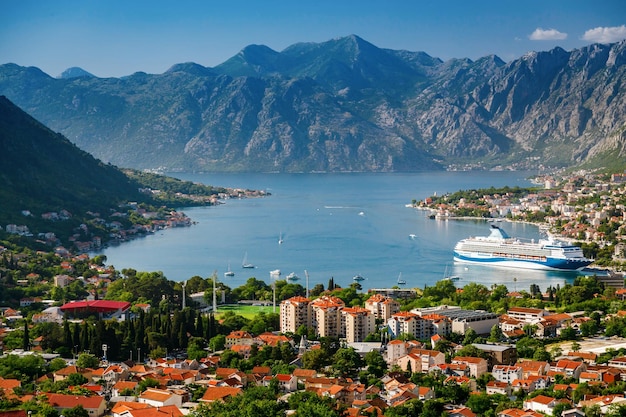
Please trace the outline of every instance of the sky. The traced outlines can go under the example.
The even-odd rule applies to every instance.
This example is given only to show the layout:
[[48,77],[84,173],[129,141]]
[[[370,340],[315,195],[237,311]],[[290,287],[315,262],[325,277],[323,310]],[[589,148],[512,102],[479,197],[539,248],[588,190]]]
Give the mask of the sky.
[[612,43],[626,38],[626,0],[440,0],[436,1],[416,0],[314,0],[198,0],[149,0],[0,0],[0,64],[13,63],[23,66],[35,66],[52,76],[57,76],[69,67],[79,67],[99,77],[121,77],[140,71],[159,75],[176,63],[192,62],[209,67],[217,66],[251,44],[265,45],[278,52],[300,41],[318,43],[350,35],[356,35],[380,48],[425,52],[440,59],[463,58],[475,59],[494,54],[508,62],[532,51],[546,51],[558,46],[570,51],[594,43]]

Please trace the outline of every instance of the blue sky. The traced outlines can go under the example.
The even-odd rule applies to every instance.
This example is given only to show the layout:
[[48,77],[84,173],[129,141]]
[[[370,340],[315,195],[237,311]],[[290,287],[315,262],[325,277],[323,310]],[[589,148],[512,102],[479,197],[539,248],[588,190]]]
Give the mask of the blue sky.
[[581,1],[577,0],[481,0],[399,1],[255,0],[188,1],[134,0],[3,0],[0,9],[0,64],[10,62],[25,66],[35,66],[55,77],[68,67],[78,66],[100,77],[119,77],[139,71],[162,73],[174,64],[191,61],[209,67],[218,65],[251,44],[263,44],[277,51],[297,42],[319,42],[354,34],[382,48],[422,51],[445,60],[452,58],[477,58],[494,53],[507,62],[529,51],[549,50],[557,46],[570,50],[596,42],[607,43],[626,38],[626,0]]

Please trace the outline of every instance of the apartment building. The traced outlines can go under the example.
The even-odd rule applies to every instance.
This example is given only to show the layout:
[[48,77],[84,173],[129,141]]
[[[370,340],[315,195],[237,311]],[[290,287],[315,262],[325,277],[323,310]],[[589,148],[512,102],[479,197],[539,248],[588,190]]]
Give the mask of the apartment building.
[[342,329],[342,333],[345,337],[347,343],[363,342],[368,335],[376,330],[375,317],[371,311],[365,308],[359,307],[354,307],[350,308],[343,308],[341,311]]
[[280,331],[284,333],[295,333],[300,326],[304,325],[307,327],[312,327],[312,310],[311,301],[307,298],[300,296],[296,296],[289,299],[282,301],[280,305]]
[[322,337],[341,337],[341,320],[342,316],[341,311],[345,306],[345,304],[340,298],[332,296],[324,296],[315,300],[311,303],[313,312],[313,324],[316,329],[319,336]]
[[382,322],[387,322],[391,317],[393,315],[400,312],[400,304],[394,299],[390,297],[380,294],[373,294],[365,303],[365,308],[372,312],[375,318],[384,321]]

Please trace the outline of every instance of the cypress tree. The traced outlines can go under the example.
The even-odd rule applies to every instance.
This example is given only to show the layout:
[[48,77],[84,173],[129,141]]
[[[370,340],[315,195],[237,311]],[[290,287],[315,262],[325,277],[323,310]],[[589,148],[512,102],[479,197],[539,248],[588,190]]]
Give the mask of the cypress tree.
[[199,311],[196,320],[196,327],[195,336],[199,337],[203,337],[204,335],[203,321],[203,317],[201,313]]
[[30,347],[29,330],[28,325],[28,321],[26,318],[24,321],[24,325],[23,344],[23,349],[24,351],[28,351]]
[[71,351],[73,347],[72,333],[71,331],[69,322],[65,319],[64,318],[63,325],[63,345]]

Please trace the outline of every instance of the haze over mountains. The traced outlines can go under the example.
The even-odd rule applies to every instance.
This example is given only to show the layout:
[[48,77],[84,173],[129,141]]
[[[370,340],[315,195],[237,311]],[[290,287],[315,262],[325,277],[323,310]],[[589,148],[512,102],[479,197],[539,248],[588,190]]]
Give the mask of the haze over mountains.
[[560,48],[544,52],[532,52],[507,64],[494,55],[475,60],[455,59],[445,62],[424,53],[381,49],[354,35],[321,43],[299,43],[278,52],[253,44],[219,66],[208,68],[192,63],[175,64],[164,74],[137,73],[121,78],[99,78],[74,67],[55,79],[36,68],[10,64],[0,65],[0,92],[35,118],[103,161],[124,167],[190,171],[278,171],[283,172],[342,171],[410,171],[442,169],[451,164],[480,164],[487,167],[514,164],[518,167],[566,166],[587,162],[598,164],[623,159],[626,152],[626,41],[608,45],[597,44],[568,52]]

